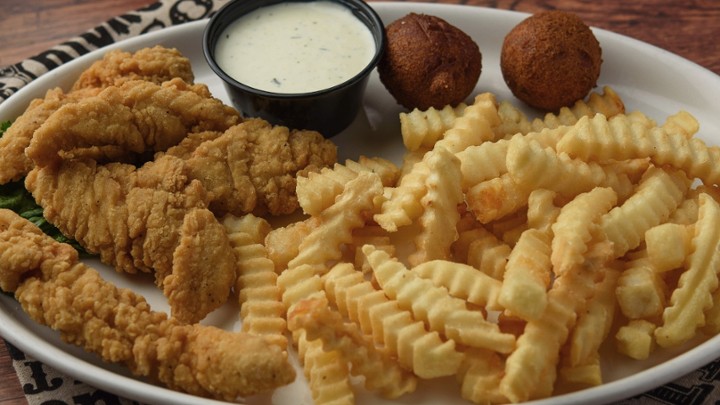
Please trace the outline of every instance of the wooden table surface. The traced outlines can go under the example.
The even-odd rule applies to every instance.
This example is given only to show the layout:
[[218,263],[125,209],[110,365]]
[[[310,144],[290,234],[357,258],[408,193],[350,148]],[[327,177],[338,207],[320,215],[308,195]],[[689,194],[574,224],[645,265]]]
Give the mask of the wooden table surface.
[[[668,0],[636,0],[631,2],[616,0],[597,2],[570,0],[437,0],[433,2],[464,4],[532,12],[548,9],[559,9],[576,13],[589,25],[606,29],[644,41],[668,50],[692,61],[720,75],[720,17],[720,2],[713,0],[698,0],[677,2]],[[95,26],[113,16],[151,4],[154,0],[3,0],[0,25],[0,67],[20,61]],[[12,366],[10,357],[4,345],[0,343],[0,405],[27,403]]]

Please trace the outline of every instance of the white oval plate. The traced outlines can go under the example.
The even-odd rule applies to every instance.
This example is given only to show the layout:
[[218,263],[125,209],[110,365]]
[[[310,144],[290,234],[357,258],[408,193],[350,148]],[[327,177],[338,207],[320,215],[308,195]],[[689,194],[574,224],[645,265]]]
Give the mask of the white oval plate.
[[[639,110],[660,122],[680,109],[685,109],[697,117],[701,124],[700,137],[712,144],[720,144],[720,112],[716,104],[720,88],[720,77],[698,65],[651,45],[603,30],[594,30],[602,46],[604,63],[598,85],[611,85],[625,101],[628,111]],[[55,368],[93,386],[145,403],[206,404],[221,403],[176,392],[135,379],[124,367],[108,364],[76,347],[65,344],[55,332],[30,320],[11,297],[0,293],[0,335],[25,352]],[[537,404],[592,404],[605,403],[633,396],[687,374],[720,356],[720,336],[705,341],[697,340],[675,350],[660,350],[646,361],[633,361],[615,354],[611,346],[603,352],[605,385],[532,403]],[[43,96],[46,90],[54,86],[69,87],[80,72],[110,49],[120,48],[133,50],[158,44],[179,49],[192,60],[197,82],[208,84],[214,95],[229,103],[222,85],[206,64],[200,47],[205,20],[166,29],[123,41],[81,57],[42,76],[0,105],[0,121],[13,119],[21,114],[31,99]],[[514,99],[502,80],[499,65],[499,54],[503,38],[512,27],[528,15],[521,13],[476,7],[413,3],[372,3],[386,24],[412,11],[440,16],[470,34],[479,45],[483,56],[483,70],[475,92],[493,92],[502,100]],[[354,158],[362,154],[380,156],[399,162],[403,150],[399,130],[398,113],[402,110],[389,95],[374,74],[371,78],[363,110],[349,129],[333,139],[339,145],[339,159]],[[395,401],[386,401],[366,393],[358,394],[358,404],[467,404],[459,395],[458,383],[449,378],[423,382],[417,392]],[[153,286],[152,279],[119,274],[95,261],[89,261],[104,277],[120,286],[133,289],[146,297],[155,310],[167,311],[168,307],[160,291]],[[311,396],[300,372],[297,381],[266,396],[249,399],[249,403],[312,404]],[[238,330],[237,306],[230,303],[202,321],[230,330]]]

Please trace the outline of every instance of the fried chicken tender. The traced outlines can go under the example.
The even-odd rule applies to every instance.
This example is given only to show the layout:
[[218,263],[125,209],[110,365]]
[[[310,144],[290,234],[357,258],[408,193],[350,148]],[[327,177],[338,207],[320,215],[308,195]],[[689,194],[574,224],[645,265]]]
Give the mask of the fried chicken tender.
[[205,131],[224,131],[242,120],[237,111],[211,96],[205,85],[191,85],[180,79],[173,79],[160,85],[146,81],[129,81],[118,87],[112,86],[105,89],[96,96],[85,98],[77,102],[64,105],[52,114],[35,132],[25,153],[37,165],[46,165],[56,163],[63,158],[78,157],[78,151],[96,150],[98,154],[93,158],[115,160],[126,154],[137,155],[149,151],[161,151],[177,144],[190,133]]
[[194,77],[190,60],[174,48],[166,48],[160,45],[141,49],[134,53],[118,50],[109,51],[99,60],[95,62],[87,69],[83,71],[72,87],[71,91],[87,88],[103,88],[111,86],[118,86],[128,81],[135,80],[143,80],[159,84],[177,77],[188,83],[193,83]]
[[[293,213],[299,206],[295,190],[297,176],[335,164],[337,153],[336,146],[316,131],[302,130],[291,130],[282,126],[273,126],[262,119],[249,119],[213,139],[211,134],[205,133],[205,140],[192,151],[182,143],[176,148],[169,150],[168,154],[185,158],[192,178],[200,180],[210,194],[210,209],[219,216],[228,213],[236,215],[249,213],[278,215]],[[188,143],[197,144],[196,138],[188,138]]]
[[[60,107],[96,95],[103,89],[110,86],[118,86],[130,80],[142,80],[160,84],[178,77],[187,83],[193,83],[194,77],[190,61],[177,50],[156,46],[155,47],[142,49],[134,53],[129,53],[117,50],[108,52],[102,60],[96,62],[82,73],[69,92],[56,88],[49,90],[44,97],[33,100],[23,114],[15,120],[12,125],[0,139],[0,151],[3,157],[0,161],[0,184],[21,180],[33,166],[32,160],[24,154],[24,150],[28,147],[35,131]],[[209,91],[205,90],[206,97],[209,97]],[[112,154],[107,149],[105,154]]]
[[32,169],[33,163],[24,153],[32,138],[33,134],[49,116],[65,104],[76,102],[84,98],[98,94],[101,89],[89,88],[67,93],[63,92],[59,87],[47,91],[44,99],[36,99],[31,102],[25,112],[14,121],[10,127],[0,139],[0,151],[2,155],[0,162],[0,184],[5,184],[12,181],[19,181]]
[[157,285],[163,288],[172,309],[172,315],[186,322],[196,322],[226,302],[235,279],[236,267],[230,243],[222,226],[207,208],[208,195],[200,181],[190,179],[187,167],[183,161],[170,155],[138,167],[121,163],[102,165],[91,159],[65,160],[56,165],[35,167],[26,178],[25,185],[44,210],[45,218],[58,227],[60,231],[76,240],[90,252],[99,254],[103,262],[127,273],[154,272]]
[[209,326],[183,324],[161,312],[152,311],[145,299],[129,290],[119,288],[104,280],[97,271],[80,262],[76,251],[69,245],[57,242],[43,233],[40,229],[11,211],[0,208],[0,289],[13,293],[25,312],[35,321],[58,331],[64,340],[99,355],[106,361],[126,365],[134,374],[162,384],[170,388],[196,395],[228,401],[277,388],[294,380],[295,374],[285,352],[262,337],[241,332],[233,333]]

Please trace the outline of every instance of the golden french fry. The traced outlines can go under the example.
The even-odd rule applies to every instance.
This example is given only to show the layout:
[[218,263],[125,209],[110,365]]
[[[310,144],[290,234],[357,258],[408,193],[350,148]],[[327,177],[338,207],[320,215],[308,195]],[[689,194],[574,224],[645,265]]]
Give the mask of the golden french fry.
[[650,318],[661,315],[666,303],[665,295],[667,287],[663,279],[653,266],[649,258],[639,258],[628,263],[626,268],[623,272],[618,281],[616,292],[617,300],[621,311],[627,318],[631,319]]
[[448,338],[472,347],[488,349],[503,353],[508,353],[513,349],[515,342],[515,337],[508,334],[501,333],[497,324],[487,321],[481,312],[468,309],[464,301],[450,296],[445,289],[434,286],[432,282],[421,278],[410,271],[400,262],[370,245],[366,245],[363,249],[372,267],[375,278],[389,297],[397,300],[403,308],[411,310],[414,316],[427,322],[431,330],[436,330]]
[[457,118],[461,116],[467,107],[466,103],[460,103],[455,107],[448,105],[441,109],[437,109],[432,107],[426,110],[420,110],[416,108],[409,112],[401,112],[399,116],[400,124],[400,129],[404,145],[409,151],[413,151],[423,148],[429,149],[433,147],[437,140],[441,139],[444,133],[453,126]]
[[249,214],[240,218],[230,215],[226,215],[221,222],[227,231],[231,246],[234,250],[238,267],[238,275],[235,288],[238,295],[238,300],[241,308],[242,330],[248,332],[265,336],[271,341],[284,349],[287,347],[285,312],[285,308],[281,300],[281,292],[277,284],[277,274],[273,263],[268,257],[267,251],[262,243],[270,229],[268,222],[261,218]]
[[457,241],[453,246],[454,257],[458,260],[467,264],[477,269],[491,277],[498,280],[502,279],[505,269],[507,259],[511,251],[511,247],[499,239],[493,234],[481,226],[477,228],[471,229],[461,233]]
[[551,395],[556,377],[561,347],[567,340],[570,328],[574,325],[578,313],[585,308],[587,300],[593,293],[596,279],[603,269],[586,268],[581,271],[569,272],[554,280],[552,288],[548,291],[546,308],[540,318],[528,321],[523,333],[517,340],[516,347],[506,360],[505,374],[500,384],[500,392],[513,402],[522,402],[531,398]]
[[699,131],[699,124],[696,118],[686,111],[680,111],[668,117],[662,127],[667,133],[676,133],[683,134],[685,137],[690,138]]
[[463,195],[460,188],[460,177],[459,160],[451,153],[443,148],[437,148],[431,152],[427,163],[430,173],[425,182],[427,191],[421,200],[424,210],[419,219],[421,230],[415,239],[416,250],[408,258],[410,265],[416,265],[429,260],[449,258],[451,246],[458,236],[456,225],[461,217],[456,207],[463,201]]
[[[615,295],[616,286],[621,272],[608,268],[605,272],[603,280],[595,285],[595,290],[586,311],[579,315],[577,322],[571,334],[569,342],[568,365],[572,367],[581,367],[585,365],[592,365],[590,372],[590,376],[594,375],[593,369],[599,359],[599,348],[608,335],[613,324],[617,301]],[[578,379],[590,385],[599,385],[590,383],[586,377]],[[591,381],[596,381],[594,376]]]
[[551,190],[545,189],[536,189],[531,192],[528,198],[527,224],[529,228],[537,229],[541,231],[549,231],[560,213],[560,208],[554,205],[554,201],[556,197],[557,193]]
[[442,340],[437,331],[427,332],[422,321],[415,320],[410,311],[401,308],[398,302],[387,297],[382,291],[378,290],[348,263],[338,263],[323,277],[325,290],[331,301],[335,303],[341,313],[359,325],[364,334],[373,336],[375,342],[383,346],[396,357],[401,364],[422,378],[433,378],[451,375],[457,372],[464,357],[456,348],[455,342],[451,340]]
[[656,272],[661,272],[669,271],[681,267],[685,261],[690,251],[692,239],[692,227],[685,225],[673,223],[665,223],[649,229],[645,233],[644,239],[647,251],[648,258]]
[[484,142],[495,139],[494,127],[500,123],[500,119],[497,112],[497,103],[495,97],[492,93],[483,93],[476,96],[471,104],[466,107],[462,115],[456,119],[452,127],[447,130],[443,135],[442,139],[438,140],[433,148],[443,147],[453,153],[457,153],[472,145],[478,145]]
[[580,194],[567,204],[562,207],[556,221],[551,227],[553,233],[552,244],[552,252],[550,257],[555,275],[562,275],[574,267],[582,264],[590,242],[592,238],[593,229],[599,227],[598,223],[602,215],[606,214],[615,204],[618,196],[612,188],[596,187],[590,191]]
[[673,292],[670,299],[670,304],[664,311],[662,317],[664,322],[654,332],[657,343],[663,347],[675,346],[684,342],[691,338],[697,329],[705,324],[704,311],[708,310],[713,304],[712,293],[718,286],[718,272],[720,268],[720,206],[713,198],[706,194],[700,194],[699,199],[699,216],[692,242],[692,251],[688,259],[687,269],[680,277],[677,288]]
[[486,350],[476,350],[468,351],[466,360],[462,370],[458,374],[458,378],[461,383],[461,394],[464,399],[471,401],[476,404],[494,404],[507,403],[508,399],[499,392],[499,385],[504,369],[503,359],[497,353]]
[[415,391],[417,384],[417,378],[411,373],[402,368],[390,357],[376,348],[373,343],[362,334],[356,324],[344,322],[340,314],[331,310],[326,300],[320,299],[307,299],[298,303],[288,315],[288,322],[293,329],[303,329],[306,333],[306,339],[311,342],[319,340],[326,351],[336,351],[352,365],[351,373],[355,375],[361,375],[365,377],[365,387],[372,392],[376,392],[384,397],[393,399],[407,393]]
[[543,119],[528,120],[524,114],[507,102],[500,103],[498,111],[502,121],[496,131],[498,139],[510,135],[520,133],[525,134],[539,131],[546,128],[556,128],[560,126],[574,125],[579,119],[585,116],[591,117],[597,114],[603,114],[608,117],[623,113],[625,110],[624,103],[611,87],[605,86],[602,93],[591,92],[587,101],[579,100],[571,107],[563,107],[557,114],[547,113]]
[[380,158],[368,158],[361,156],[358,161],[347,160],[344,165],[337,162],[333,168],[324,168],[318,172],[310,172],[306,175],[297,177],[296,192],[300,206],[307,215],[315,216],[334,203],[336,198],[343,190],[345,184],[355,178],[361,172],[372,172],[378,174],[384,186],[392,186],[399,175],[399,169],[390,161]]
[[655,343],[653,334],[656,329],[656,325],[651,322],[646,320],[639,319],[637,320],[631,320],[627,325],[620,327],[615,336],[616,347],[618,352],[634,359],[640,360],[648,358],[654,349]]
[[545,188],[553,190],[563,195],[571,197],[599,186],[612,187],[621,198],[630,194],[633,190],[633,186],[628,176],[609,169],[594,162],[587,162],[577,159],[572,159],[564,154],[559,154],[550,148],[543,148],[538,142],[521,137],[514,137],[510,143],[506,159],[507,168],[514,181],[529,189]]
[[597,115],[591,119],[582,118],[575,127],[564,136],[557,146],[558,152],[565,152],[572,156],[586,160],[593,160],[649,158],[657,165],[669,165],[684,171],[691,178],[699,178],[705,185],[720,184],[720,166],[712,163],[720,160],[720,147],[708,145],[697,137],[687,137],[683,131],[668,132],[661,127],[647,128],[641,125],[634,125],[624,116],[616,116],[609,120],[605,116]]
[[334,204],[322,211],[320,215],[320,225],[311,231],[300,244],[297,256],[288,262],[288,267],[292,268],[301,264],[324,264],[329,261],[341,259],[342,253],[340,249],[342,243],[352,243],[352,230],[364,226],[367,216],[372,214],[377,208],[377,198],[383,194],[383,187],[378,175],[370,172],[361,172],[357,177],[346,184],[343,192],[339,195]]
[[534,229],[529,229],[522,234],[517,244],[513,249],[509,257],[498,299],[500,305],[510,311],[513,315],[525,320],[539,319],[544,312],[547,305],[547,290],[551,281],[550,242],[550,235],[546,232]]
[[609,241],[613,243],[614,257],[621,257],[628,251],[640,245],[647,230],[667,220],[672,212],[682,201],[689,187],[689,181],[683,173],[675,170],[666,170],[652,166],[646,173],[634,194],[620,206],[614,208],[601,219],[601,226]]
[[444,260],[432,260],[413,267],[411,271],[423,278],[430,280],[435,286],[446,288],[451,295],[487,309],[498,311],[503,310],[498,303],[498,297],[502,284],[499,280],[495,279],[473,267],[462,263],[457,263]]

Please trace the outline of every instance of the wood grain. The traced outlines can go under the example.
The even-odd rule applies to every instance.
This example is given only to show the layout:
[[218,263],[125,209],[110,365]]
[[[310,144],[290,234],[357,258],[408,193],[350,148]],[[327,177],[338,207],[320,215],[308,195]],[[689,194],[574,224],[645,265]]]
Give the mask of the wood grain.
[[6,345],[0,341],[0,403],[4,405],[23,405],[28,404],[26,400],[20,385],[18,378],[12,365],[12,360],[9,354]]
[[2,9],[0,13],[0,66],[12,64],[39,53],[47,49],[98,25],[117,15],[153,4],[154,0],[37,0],[33,1],[23,0],[3,0]]
[[[720,17],[720,0],[690,0],[679,2],[663,0],[637,0],[632,2],[617,0],[596,1],[562,0],[414,0],[421,2],[432,2],[462,4],[513,10],[531,13],[551,9],[560,9],[577,13],[588,25],[622,34],[654,45],[684,57],[720,75]],[[152,5],[152,0],[3,0],[0,12],[0,67],[21,61],[83,32],[117,15]],[[0,344],[0,405],[18,405],[27,403],[12,366],[12,361],[4,344]]]

